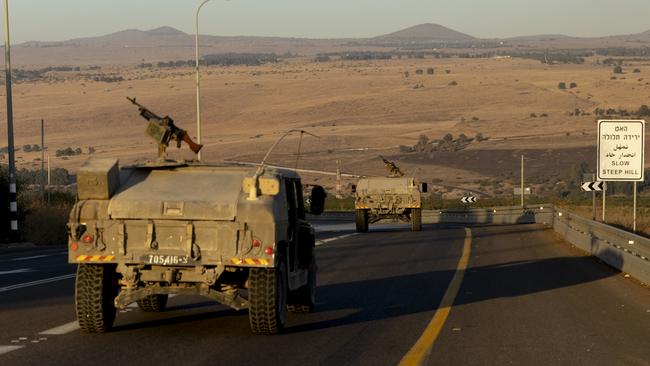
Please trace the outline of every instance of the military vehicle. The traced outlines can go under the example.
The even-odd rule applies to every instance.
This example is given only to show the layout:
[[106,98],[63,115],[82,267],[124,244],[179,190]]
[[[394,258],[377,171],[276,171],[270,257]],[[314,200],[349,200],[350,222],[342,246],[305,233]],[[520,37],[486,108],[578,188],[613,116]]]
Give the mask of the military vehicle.
[[393,163],[380,156],[386,165],[388,177],[363,177],[359,179],[354,187],[355,194],[356,232],[367,232],[370,223],[375,223],[383,219],[410,222],[412,231],[420,231],[422,226],[421,207],[421,192],[426,193],[428,184],[424,183],[418,185],[416,179],[412,177],[404,177],[404,173]]
[[[263,163],[257,168],[189,162],[176,162],[166,159],[165,146],[173,137],[183,142],[187,134],[171,124],[158,124],[159,120],[152,118],[147,131],[159,144],[159,160],[121,168],[116,159],[92,158],[79,169],[77,177],[78,201],[71,210],[67,226],[69,237],[69,262],[78,265],[75,296],[76,312],[81,330],[90,333],[100,333],[110,330],[116,317],[116,310],[135,302],[144,312],[164,311],[169,295],[203,295],[235,309],[248,309],[250,329],[256,334],[276,334],[284,328],[287,310],[295,312],[310,312],[314,310],[317,269],[314,250],[314,229],[305,219],[300,177],[294,171],[268,168]],[[323,195],[315,194],[311,198],[317,200]]]

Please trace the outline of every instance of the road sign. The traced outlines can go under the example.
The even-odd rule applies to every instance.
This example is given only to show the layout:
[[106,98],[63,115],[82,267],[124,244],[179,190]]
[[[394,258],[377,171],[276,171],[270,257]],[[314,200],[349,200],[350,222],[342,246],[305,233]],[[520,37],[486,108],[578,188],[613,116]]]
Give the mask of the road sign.
[[602,181],[644,181],[644,152],[645,120],[598,120],[598,159],[597,180]]
[[587,182],[583,183],[581,187],[583,191],[602,191],[603,189],[604,182],[600,181],[601,182]]
[[476,197],[472,196],[464,196],[466,197],[462,197],[461,202],[464,203],[476,203]]
[[[516,195],[521,195],[521,187],[515,187],[513,190],[513,194]],[[531,195],[532,191],[530,187],[525,187],[524,190],[524,194],[527,195]]]

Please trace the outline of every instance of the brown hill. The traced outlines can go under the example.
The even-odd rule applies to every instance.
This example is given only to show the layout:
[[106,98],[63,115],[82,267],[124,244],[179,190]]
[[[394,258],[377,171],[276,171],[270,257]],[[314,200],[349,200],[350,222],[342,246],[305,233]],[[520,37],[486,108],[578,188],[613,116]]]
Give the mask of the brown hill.
[[457,42],[459,43],[477,41],[478,39],[474,37],[437,24],[426,23],[407,28],[399,31],[373,38],[373,40],[380,40],[384,41],[388,40],[393,41],[413,41],[420,42],[424,41],[431,42]]

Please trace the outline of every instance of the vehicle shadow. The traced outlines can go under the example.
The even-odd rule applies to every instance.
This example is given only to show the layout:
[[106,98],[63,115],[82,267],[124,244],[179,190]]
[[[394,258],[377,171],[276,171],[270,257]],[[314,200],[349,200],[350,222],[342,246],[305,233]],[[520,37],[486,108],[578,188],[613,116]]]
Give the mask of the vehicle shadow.
[[[343,310],[354,310],[346,316],[291,327],[288,332],[303,332],[364,322],[369,322],[436,310],[455,271],[434,271],[377,279],[347,282],[318,287],[318,312],[335,312]],[[459,294],[454,303],[455,307],[494,299],[516,297],[578,285],[599,280],[616,275],[617,271],[599,263],[591,257],[560,257],[537,260],[517,261],[468,268]]]

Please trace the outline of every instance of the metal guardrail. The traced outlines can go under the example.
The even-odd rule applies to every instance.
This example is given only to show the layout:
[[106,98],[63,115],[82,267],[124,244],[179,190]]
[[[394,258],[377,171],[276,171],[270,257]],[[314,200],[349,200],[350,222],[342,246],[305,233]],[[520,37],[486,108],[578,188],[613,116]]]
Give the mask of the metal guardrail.
[[578,216],[566,210],[556,208],[553,223],[554,231],[563,236],[568,242],[598,258],[613,267],[629,274],[644,283],[650,284],[650,239],[601,223]]
[[[463,210],[424,210],[422,216],[424,224],[446,223],[476,225],[499,225],[541,223],[551,226],[553,230],[574,246],[598,258],[616,269],[627,273],[646,284],[650,284],[650,239],[601,223],[581,217],[567,210],[558,208],[551,204],[544,204],[535,206],[517,207],[478,208]],[[354,221],[354,212],[327,212],[315,220]]]

